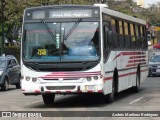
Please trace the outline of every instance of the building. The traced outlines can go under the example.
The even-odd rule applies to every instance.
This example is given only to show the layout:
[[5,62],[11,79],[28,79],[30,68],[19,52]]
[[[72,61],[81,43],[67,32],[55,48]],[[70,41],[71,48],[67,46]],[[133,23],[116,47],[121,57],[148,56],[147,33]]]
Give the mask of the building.
[[144,0],[132,0],[137,3],[137,5],[144,8],[145,7]]

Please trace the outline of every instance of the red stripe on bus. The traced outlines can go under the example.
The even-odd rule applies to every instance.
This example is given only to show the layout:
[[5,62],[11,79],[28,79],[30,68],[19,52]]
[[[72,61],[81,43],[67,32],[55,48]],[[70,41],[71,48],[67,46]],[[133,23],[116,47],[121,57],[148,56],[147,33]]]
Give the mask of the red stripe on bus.
[[[136,72],[132,72],[128,73],[119,75],[119,77],[123,77],[131,75],[136,74]],[[105,80],[103,81],[111,80],[114,78],[112,77],[107,77],[103,79]],[[145,72],[149,70],[147,69],[143,70],[141,70],[141,72]]]
[[103,81],[111,80],[114,78],[112,77],[107,77],[103,79],[105,80]]
[[131,56],[130,59],[142,58],[146,58],[146,56]]
[[122,52],[118,54],[113,60],[113,61],[119,57],[121,56],[128,55],[141,55],[146,53],[144,52]]
[[88,76],[100,75],[98,74],[80,74],[74,75],[76,74],[69,74],[71,75],[67,74],[60,74],[62,75],[58,74],[53,75],[55,74],[50,74],[45,76],[78,76],[82,75],[85,76],[90,75]]
[[49,74],[48,74],[44,76],[38,77],[41,78],[76,78],[89,77],[93,76],[100,75],[100,71],[96,72],[56,72]]
[[99,94],[100,93],[104,92],[102,90],[98,90]]
[[92,90],[87,90],[87,92],[91,92],[90,93],[94,91]]
[[147,61],[144,59],[140,59],[142,60],[129,60],[128,63],[139,62]]
[[57,78],[55,79],[62,78],[69,78],[67,79],[71,78],[71,79],[75,78],[76,79],[88,77],[93,77],[91,76],[67,76],[69,77],[65,76],[54,76],[56,77],[52,76],[43,76],[45,77],[40,77],[38,78],[48,79],[52,79]]
[[141,70],[141,72],[145,72],[149,70],[147,69],[143,70]]
[[80,74],[99,74],[101,72],[99,71],[95,72],[54,72],[50,74],[57,75],[67,75]]
[[83,91],[79,90],[76,92],[80,93]]
[[25,89],[21,89],[21,91],[25,91]]
[[44,91],[47,93],[51,93],[51,91]]
[[61,91],[56,91],[56,93],[61,93]]
[[71,91],[66,91],[67,93],[71,93]]
[[119,75],[119,77],[123,77],[131,75],[136,74],[136,72],[129,72],[131,73],[127,73],[125,74]]
[[147,63],[146,62],[142,62],[142,63],[130,64],[126,65],[126,67],[134,67],[138,65],[139,64],[143,65]]

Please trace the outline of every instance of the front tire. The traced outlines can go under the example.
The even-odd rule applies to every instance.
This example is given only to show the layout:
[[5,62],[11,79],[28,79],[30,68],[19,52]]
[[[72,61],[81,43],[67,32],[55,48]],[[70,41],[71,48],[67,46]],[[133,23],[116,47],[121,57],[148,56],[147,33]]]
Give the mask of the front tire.
[[19,74],[18,81],[15,85],[16,87],[16,89],[20,89],[21,87],[21,80],[20,82],[21,76]]
[[46,104],[53,104],[54,103],[55,95],[56,94],[42,94],[43,102]]
[[20,89],[21,87],[21,83],[16,83],[15,87],[16,85],[16,89]]
[[2,87],[1,88],[2,91],[7,91],[9,89],[9,85],[8,80],[7,78],[4,78],[4,83]]
[[116,88],[114,80],[113,79],[112,86],[112,93],[110,93],[104,96],[105,97],[105,101],[108,103],[112,103],[113,102],[115,98]]

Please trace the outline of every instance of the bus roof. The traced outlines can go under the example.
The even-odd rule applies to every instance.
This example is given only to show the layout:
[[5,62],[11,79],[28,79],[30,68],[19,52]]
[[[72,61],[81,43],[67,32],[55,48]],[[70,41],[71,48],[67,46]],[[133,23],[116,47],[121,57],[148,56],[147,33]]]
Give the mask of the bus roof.
[[134,22],[141,24],[146,25],[146,21],[138,18],[133,17],[123,13],[109,9],[105,7],[101,7],[103,13],[107,13],[106,14],[117,18],[121,18],[121,19],[129,21]]
[[68,4],[66,5],[54,5],[42,6],[27,8],[25,10],[40,9],[44,9],[42,8],[46,9],[49,8],[47,9],[55,8],[59,8],[63,7],[70,8],[75,8],[75,7],[76,6],[76,8],[84,8],[82,7],[93,8],[100,8],[102,12],[111,16],[119,18],[133,22],[136,22],[137,23],[146,25],[146,21],[144,21],[144,20],[133,17],[120,12],[109,9],[108,9],[106,5],[98,4],[92,5],[72,5]]
[[[76,10],[77,7],[81,8],[82,7],[94,8],[98,8],[98,6],[88,5],[81,5],[71,4],[68,4],[64,5],[54,5],[40,6],[27,8],[24,10],[27,10],[32,9],[30,10],[35,9],[40,9],[45,8],[43,9],[52,8],[59,8],[63,7],[70,8],[75,8]],[[76,5],[76,8],[75,7]]]

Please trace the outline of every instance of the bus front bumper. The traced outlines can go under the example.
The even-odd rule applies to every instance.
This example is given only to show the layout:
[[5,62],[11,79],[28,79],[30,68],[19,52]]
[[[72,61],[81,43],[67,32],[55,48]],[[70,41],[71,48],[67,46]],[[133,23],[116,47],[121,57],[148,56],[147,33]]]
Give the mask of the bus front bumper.
[[62,94],[66,94],[83,93],[103,93],[103,89],[102,91],[103,85],[101,81],[100,83],[100,80],[95,81],[91,82],[81,83],[42,83],[44,84],[40,83],[35,83],[28,81],[22,80],[24,81],[21,81],[22,88],[21,90],[24,95],[38,95],[47,93]]

